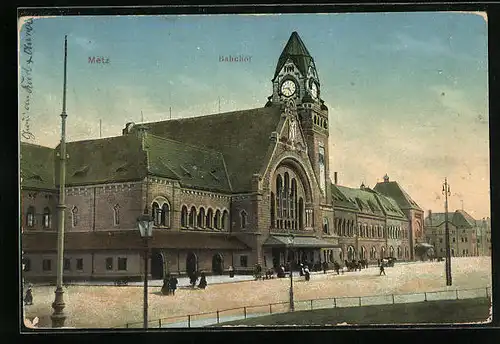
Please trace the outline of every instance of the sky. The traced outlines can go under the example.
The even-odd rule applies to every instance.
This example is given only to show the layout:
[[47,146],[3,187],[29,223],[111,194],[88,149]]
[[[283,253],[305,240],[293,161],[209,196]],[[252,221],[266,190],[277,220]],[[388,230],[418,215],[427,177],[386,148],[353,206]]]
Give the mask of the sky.
[[[464,209],[477,219],[490,216],[490,205],[487,23],[485,13],[420,12],[377,13],[237,15],[129,16],[74,16],[35,18],[31,25],[19,23],[19,117],[20,129],[32,133],[21,140],[54,148],[60,141],[63,79],[64,35],[68,35],[67,81],[67,140],[72,141],[120,135],[127,122],[146,122],[211,114],[219,112],[225,112],[262,107],[272,93],[272,78],[280,54],[293,31],[297,31],[314,59],[320,80],[321,97],[329,108],[330,164],[331,178],[337,170],[339,184],[356,188],[363,184],[372,187],[386,175],[401,185],[425,211],[444,212],[444,198],[441,193],[445,176],[450,184],[449,210]],[[220,56],[251,56],[248,62],[220,62]],[[108,64],[89,63],[89,57],[104,57]],[[25,84],[31,77],[31,88],[21,87],[21,81]],[[26,51],[24,44],[31,44]]]

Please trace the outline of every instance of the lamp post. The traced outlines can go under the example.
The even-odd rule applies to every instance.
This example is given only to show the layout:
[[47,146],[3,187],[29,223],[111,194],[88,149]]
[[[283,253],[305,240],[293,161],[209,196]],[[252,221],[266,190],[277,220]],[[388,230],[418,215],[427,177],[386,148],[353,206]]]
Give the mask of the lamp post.
[[58,226],[57,249],[57,283],[55,293],[55,299],[51,307],[55,310],[51,316],[52,327],[63,327],[65,322],[66,316],[63,311],[65,307],[63,296],[63,270],[64,242],[65,206],[65,190],[66,158],[66,143],[65,139],[66,117],[66,76],[67,54],[67,36],[65,36],[64,55],[64,72],[63,95],[63,101],[61,117],[61,136],[59,157],[60,161],[59,168],[59,202],[57,206],[58,212]]
[[152,237],[153,225],[154,222],[152,217],[148,213],[147,205],[144,210],[144,214],[139,217],[137,221],[138,227],[140,234],[144,241],[144,283],[143,318],[143,325],[144,329],[148,329],[148,265],[149,243],[149,239]]
[[445,265],[446,281],[446,286],[452,286],[451,261],[451,256],[450,237],[448,221],[448,196],[451,196],[450,187],[448,183],[446,177],[445,179],[442,190],[443,195],[445,195],[445,235],[446,257]]
[[[291,259],[290,260],[290,282],[289,295],[290,311],[294,311],[294,301],[293,282],[293,263]],[[294,236],[292,233],[289,237],[289,251],[292,252],[293,245],[294,241]]]

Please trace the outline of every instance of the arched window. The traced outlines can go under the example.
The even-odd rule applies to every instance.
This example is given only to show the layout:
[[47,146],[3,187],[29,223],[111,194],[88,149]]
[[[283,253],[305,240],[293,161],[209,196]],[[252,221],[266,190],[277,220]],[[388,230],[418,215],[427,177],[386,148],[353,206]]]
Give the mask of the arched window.
[[188,224],[188,213],[187,206],[183,205],[181,209],[181,227],[186,228]]
[[386,250],[385,247],[381,247],[380,255],[380,259],[386,258],[386,252],[385,254]]
[[211,228],[213,228],[213,217],[214,219],[213,212],[213,211],[210,207],[207,212],[206,219],[206,227]]
[[30,206],[27,211],[27,215],[26,219],[27,227],[31,227],[30,228],[34,227],[35,223],[35,208],[32,206]]
[[155,226],[159,226],[161,222],[161,211],[158,203],[157,202],[153,202],[152,207],[153,216],[154,224]]
[[389,249],[390,257],[394,257],[394,250],[393,246],[390,246],[390,251]]
[[78,225],[78,208],[75,206],[74,206],[71,211],[72,215],[72,226],[74,227]]
[[202,207],[199,208],[199,209],[197,221],[198,227],[203,228],[205,228],[206,224],[206,220],[205,209]]
[[300,197],[299,200],[299,229],[302,230],[304,229],[304,202],[302,197]]
[[243,209],[240,213],[240,219],[241,229],[245,229],[247,226],[247,214]]
[[377,229],[378,237],[381,238],[382,238],[383,234],[382,226],[378,226]]
[[289,199],[290,183],[289,176],[288,172],[285,172],[284,177],[284,185],[282,198],[283,206],[283,216],[284,218],[288,218],[290,217],[289,208]]
[[401,259],[402,257],[402,250],[400,246],[398,246],[397,249],[397,255],[398,259]]
[[51,213],[49,208],[47,207],[44,208],[43,219],[43,226],[46,230],[47,229],[51,227]]
[[276,206],[275,207],[276,201],[274,192],[271,192],[271,207],[270,211],[271,223],[271,228],[276,228],[275,220],[275,216]]
[[329,219],[325,218],[323,220],[323,233],[328,234],[329,232],[328,224],[328,220]]
[[163,203],[161,211],[161,225],[168,227],[170,227],[170,207],[168,203],[166,202],[164,203]]
[[214,226],[216,229],[220,229],[221,225],[220,223],[221,221],[221,214],[220,210],[216,210],[214,220]]
[[120,210],[119,204],[115,204],[113,208],[113,224],[114,226],[118,226],[120,222],[120,215],[119,208]]
[[192,206],[189,213],[189,227],[194,228],[196,225],[196,208],[193,206]]
[[408,247],[405,247],[405,258],[408,259],[409,257],[409,251]]
[[222,229],[224,230],[228,230],[229,228],[229,223],[228,225],[229,219],[229,215],[227,210],[224,210],[222,216]]
[[339,256],[339,260],[342,261],[344,260],[344,256],[343,251],[344,250],[340,249]]
[[366,257],[366,250],[364,246],[361,246],[360,257],[360,259],[365,259]]
[[276,181],[276,195],[277,215],[278,213],[277,217],[279,218],[283,217],[282,208],[282,200],[283,188],[283,184],[281,175],[278,175]]
[[360,223],[358,223],[358,234],[357,234],[360,238],[362,235],[362,224]]
[[375,260],[373,259],[377,259],[377,252],[375,247],[373,247],[371,248],[370,259]]
[[354,260],[355,258],[355,251],[353,246],[349,246],[347,252],[347,260],[350,261]]

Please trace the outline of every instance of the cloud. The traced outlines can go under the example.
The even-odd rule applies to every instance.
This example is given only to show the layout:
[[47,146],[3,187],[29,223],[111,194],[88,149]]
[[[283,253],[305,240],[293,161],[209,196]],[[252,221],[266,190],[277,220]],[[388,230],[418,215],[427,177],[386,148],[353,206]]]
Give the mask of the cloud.
[[87,38],[87,37],[78,36],[74,36],[73,35],[72,40],[82,48],[87,51],[91,51],[96,50],[96,49],[98,46],[94,39]]
[[418,39],[408,34],[401,32],[391,34],[389,42],[383,43],[377,43],[372,46],[374,49],[387,51],[411,53],[427,56],[437,56],[450,57],[454,59],[460,58],[464,60],[477,61],[474,57],[465,53],[453,51],[451,48],[451,41],[453,38],[450,34],[450,42],[443,42],[435,36],[430,36],[425,39]]

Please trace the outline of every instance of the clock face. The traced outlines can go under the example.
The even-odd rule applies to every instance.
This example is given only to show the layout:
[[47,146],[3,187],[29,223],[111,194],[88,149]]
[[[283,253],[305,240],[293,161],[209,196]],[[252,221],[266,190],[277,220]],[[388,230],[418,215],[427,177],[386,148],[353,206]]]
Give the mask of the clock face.
[[281,92],[284,96],[289,97],[291,97],[296,91],[296,85],[294,81],[292,80],[287,80],[283,82],[281,86]]
[[317,84],[313,81],[311,85],[311,93],[313,97],[313,98],[317,99],[318,97],[318,89]]

